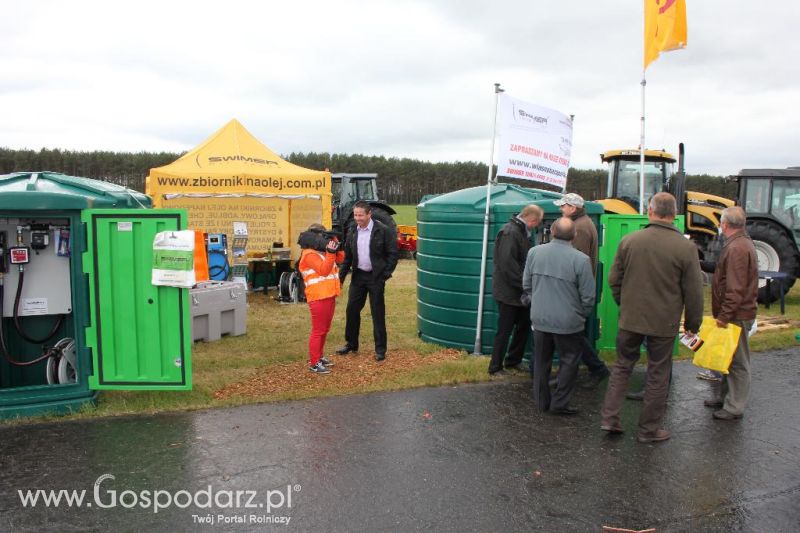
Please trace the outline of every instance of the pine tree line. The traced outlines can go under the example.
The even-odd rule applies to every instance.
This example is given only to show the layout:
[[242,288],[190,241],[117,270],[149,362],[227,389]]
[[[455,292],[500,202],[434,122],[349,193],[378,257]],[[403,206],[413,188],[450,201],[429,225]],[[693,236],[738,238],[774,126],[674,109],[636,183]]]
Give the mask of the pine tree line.
[[[351,173],[377,173],[380,198],[392,205],[415,205],[425,195],[444,193],[469,187],[486,185],[488,168],[486,164],[474,162],[457,162],[435,163],[406,158],[391,158],[353,154],[293,153],[283,157],[294,164],[311,169]],[[0,174],[28,171],[50,171],[111,182],[144,192],[145,179],[150,169],[171,163],[182,155],[177,153],[134,153],[99,151],[90,152],[43,149],[39,151],[0,148]],[[603,168],[590,170],[569,168],[567,182],[569,191],[578,193],[587,199],[599,199],[605,197],[607,173]],[[716,176],[690,174],[687,178],[687,189],[732,198],[736,195],[736,183]],[[500,181],[518,184],[525,187],[552,188],[546,185],[523,180],[501,178]]]

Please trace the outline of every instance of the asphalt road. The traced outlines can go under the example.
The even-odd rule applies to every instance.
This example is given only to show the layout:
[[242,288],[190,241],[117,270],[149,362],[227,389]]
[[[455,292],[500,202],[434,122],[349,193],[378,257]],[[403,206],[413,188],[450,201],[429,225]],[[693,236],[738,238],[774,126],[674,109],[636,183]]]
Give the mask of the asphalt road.
[[[640,444],[634,441],[639,404],[629,401],[622,416],[626,434],[613,438],[600,431],[598,413],[604,390],[580,391],[573,403],[583,411],[575,417],[559,418],[535,413],[529,383],[525,378],[477,385],[424,389],[186,413],[54,423],[0,428],[0,529],[7,531],[210,531],[245,530],[310,531],[600,531],[603,525],[639,529],[653,527],[659,532],[714,531],[800,532],[800,349],[755,355],[751,401],[744,418],[737,422],[716,421],[702,404],[709,384],[695,378],[696,368],[686,362],[676,363],[665,426],[674,432],[672,440],[658,444]],[[64,491],[57,507],[36,490]],[[641,384],[644,369],[636,369],[632,385]]]

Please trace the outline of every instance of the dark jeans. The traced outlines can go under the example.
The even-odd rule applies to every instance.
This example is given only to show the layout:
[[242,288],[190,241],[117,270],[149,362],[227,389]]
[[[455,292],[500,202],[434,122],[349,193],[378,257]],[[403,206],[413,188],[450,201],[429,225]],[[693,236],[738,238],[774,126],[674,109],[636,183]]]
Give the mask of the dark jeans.
[[648,361],[647,368],[645,395],[639,418],[639,433],[645,435],[653,435],[659,429],[666,409],[666,401],[672,365],[672,353],[675,337],[664,337],[646,336],[619,328],[616,341],[617,347],[617,360],[612,369],[601,414],[601,424],[613,427],[621,425],[619,415],[624,401],[629,379],[633,369],[640,356],[640,347],[646,340],[647,357]]
[[[577,375],[579,359],[583,348],[583,331],[571,334],[556,334],[534,330],[534,352],[533,387],[534,399],[539,411],[545,412],[549,409],[563,409],[568,405],[575,386]],[[551,398],[549,383],[554,349],[558,349],[560,360],[556,389]]]
[[355,269],[352,274],[346,311],[345,339],[348,346],[354,349],[358,349],[361,318],[361,312],[364,307],[368,296],[370,303],[370,307],[373,323],[373,331],[376,353],[385,354],[387,349],[387,336],[385,324],[385,307],[384,298],[385,280],[374,280],[371,273]]
[[[508,347],[508,354],[505,358],[505,367],[511,367],[521,363],[531,328],[530,315],[530,309],[526,306],[516,306],[497,302],[498,314],[497,331],[494,340],[492,355],[488,371],[493,373],[503,369],[503,360]],[[509,338],[512,342],[509,348]]]

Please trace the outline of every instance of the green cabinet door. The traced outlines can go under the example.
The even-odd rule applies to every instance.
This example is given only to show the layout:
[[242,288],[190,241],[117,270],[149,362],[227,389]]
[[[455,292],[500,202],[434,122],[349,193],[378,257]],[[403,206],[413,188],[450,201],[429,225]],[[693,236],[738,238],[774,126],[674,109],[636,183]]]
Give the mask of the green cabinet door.
[[[600,322],[600,333],[596,345],[597,349],[610,350],[616,349],[616,337],[618,332],[619,308],[614,299],[608,280],[608,276],[610,272],[621,240],[626,235],[644,228],[650,223],[647,215],[629,215],[603,214],[600,219],[602,229],[601,236],[601,243],[598,254],[598,261],[602,266],[602,283],[601,295],[597,304],[597,316]],[[675,218],[673,223],[682,233],[685,228],[685,216],[680,215]],[[673,355],[677,355],[678,346],[676,337],[676,342]]]
[[93,389],[191,390],[191,324],[188,289],[159,286],[151,284],[154,236],[159,232],[186,228],[186,214],[183,210],[91,209],[81,212],[87,235],[87,250],[83,256],[83,268],[88,277],[90,312],[89,325],[86,329],[86,344],[91,349],[93,366],[88,385]]

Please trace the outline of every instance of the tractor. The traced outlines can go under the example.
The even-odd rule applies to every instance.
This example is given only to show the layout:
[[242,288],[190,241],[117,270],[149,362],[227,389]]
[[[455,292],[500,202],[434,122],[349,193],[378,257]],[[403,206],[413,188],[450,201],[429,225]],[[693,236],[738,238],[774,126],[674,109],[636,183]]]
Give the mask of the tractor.
[[[698,249],[699,256],[704,259],[708,249],[712,248],[718,234],[721,212],[724,208],[734,205],[734,201],[715,195],[685,190],[684,148],[681,142],[678,158],[662,150],[645,150],[644,181],[644,205],[646,206],[652,196],[660,191],[669,192],[676,197],[679,214],[686,215],[686,231]],[[597,201],[603,205],[607,213],[620,214],[638,214],[639,208],[640,151],[636,148],[627,150],[612,150],[601,154],[601,160],[609,165],[608,169],[607,198]],[[679,162],[677,172],[673,171],[675,162]]]
[[367,201],[372,208],[372,217],[388,226],[392,233],[397,234],[397,226],[392,216],[397,212],[384,202],[378,199],[377,188],[377,174],[371,173],[350,174],[346,173],[333,173],[331,177],[332,187],[332,225],[334,231],[346,236],[348,230],[355,224],[352,212],[354,204],[358,201]]
[[784,272],[788,275],[781,288],[780,283],[772,283],[768,294],[764,281],[760,282],[759,301],[765,303],[778,300],[781,290],[788,291],[800,273],[800,182],[800,167],[790,167],[786,169],[742,169],[735,178],[738,182],[738,197],[737,204],[744,208],[747,214],[747,231],[752,239],[755,247],[760,271]]

